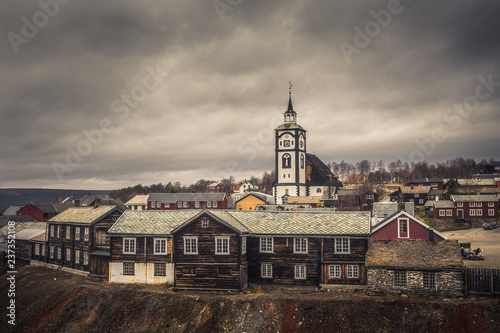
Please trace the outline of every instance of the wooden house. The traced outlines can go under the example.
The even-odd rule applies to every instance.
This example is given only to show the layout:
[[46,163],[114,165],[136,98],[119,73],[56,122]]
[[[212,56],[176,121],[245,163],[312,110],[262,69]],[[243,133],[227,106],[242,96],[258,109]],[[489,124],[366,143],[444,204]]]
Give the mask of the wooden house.
[[224,190],[224,186],[222,183],[218,182],[214,182],[210,184],[208,184],[206,189],[206,193],[220,193],[225,192]]
[[30,216],[34,219],[39,222],[44,222],[48,220],[58,214],[58,211],[54,205],[55,204],[37,203],[30,203],[17,211],[16,215],[26,215]]
[[385,240],[383,239],[402,240],[415,240],[438,241],[446,240],[447,237],[431,228],[417,218],[403,211],[399,211],[381,221],[372,227],[370,239]]
[[420,240],[403,241],[399,240],[369,240],[366,263],[368,279],[368,288],[378,291],[391,293],[462,296],[464,281],[463,274],[463,263],[458,242],[447,240],[436,242],[431,242]]
[[373,208],[374,203],[378,202],[379,198],[379,194],[377,192],[371,191],[366,191],[361,193],[360,192],[359,198],[361,210],[368,211],[366,210],[371,211]]
[[49,253],[47,261],[48,264],[84,271],[95,275],[104,276],[108,276],[108,267],[110,252],[109,240],[107,238],[107,231],[123,212],[123,208],[115,205],[103,205],[101,206],[84,206],[71,208],[57,215],[48,221],[48,249]]
[[228,209],[228,199],[225,193],[153,193],[148,196],[148,210],[171,210],[194,209]]
[[136,195],[124,204],[128,209],[135,210],[146,210],[148,206],[148,202],[149,194],[145,195]]
[[236,210],[256,210],[254,209],[259,205],[264,205],[268,203],[266,197],[261,195],[258,193],[251,192],[245,196],[235,202]]
[[[403,202],[414,202],[415,206],[423,206],[428,199],[431,188],[430,186],[415,186],[401,186],[398,191],[398,200],[396,201]],[[391,199],[393,197],[391,193]]]
[[499,202],[497,196],[493,195],[452,195],[451,198],[456,210],[456,217],[459,219],[478,220],[483,221],[494,220],[498,220],[499,216]]
[[442,178],[420,178],[415,180],[411,181],[406,184],[408,186],[418,186],[423,187],[421,186],[429,187],[429,185],[432,189],[439,190],[443,190],[444,188],[444,182]]

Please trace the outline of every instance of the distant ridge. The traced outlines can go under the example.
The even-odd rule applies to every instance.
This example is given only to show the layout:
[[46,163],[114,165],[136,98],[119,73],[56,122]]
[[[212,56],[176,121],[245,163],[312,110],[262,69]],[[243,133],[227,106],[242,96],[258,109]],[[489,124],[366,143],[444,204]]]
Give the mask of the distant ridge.
[[0,211],[2,212],[6,210],[11,204],[17,206],[24,206],[31,202],[38,203],[57,203],[59,200],[59,195],[62,195],[63,201],[67,197],[72,197],[78,199],[90,193],[92,195],[106,195],[112,193],[112,190],[84,190],[62,189],[25,188],[0,188]]

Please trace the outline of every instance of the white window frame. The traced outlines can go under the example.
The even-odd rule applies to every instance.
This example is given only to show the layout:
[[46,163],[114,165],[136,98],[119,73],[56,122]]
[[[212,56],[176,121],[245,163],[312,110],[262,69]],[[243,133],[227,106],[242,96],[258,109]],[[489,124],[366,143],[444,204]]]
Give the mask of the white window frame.
[[122,253],[125,254],[136,254],[136,238],[123,238],[123,244]]
[[61,225],[57,225],[57,238],[60,238],[61,230]]
[[470,217],[471,216],[475,216],[476,210],[474,209],[470,209],[469,212]]
[[439,216],[445,216],[445,212],[447,212],[443,209],[439,209]]
[[183,208],[188,208],[188,202],[186,201],[187,202],[183,202]]
[[476,205],[476,203],[474,202],[470,202],[469,205],[469,207],[475,207]]
[[306,274],[306,266],[305,264],[301,264],[299,265],[295,265],[294,270],[294,279],[301,280],[306,280],[307,275]]
[[51,237],[55,237],[55,227],[56,226],[52,225],[50,227],[50,235]]
[[423,204],[424,203],[424,199],[419,199],[419,204]]
[[213,201],[212,203],[212,207],[215,208],[217,208],[217,201]]
[[341,265],[329,265],[329,278],[332,279],[340,279],[342,274],[341,273]]
[[38,256],[40,255],[40,244],[35,244],[34,254]]
[[72,249],[68,248],[66,250],[66,256],[65,260],[67,261],[71,261],[71,250]]
[[212,208],[212,206],[211,201],[207,201],[207,208]]
[[488,215],[490,216],[494,216],[495,215],[494,210],[495,209],[488,209]]
[[[409,218],[399,218],[398,221],[398,238],[410,238],[409,227]],[[401,236],[401,221],[405,221],[406,223],[406,236]]]
[[209,226],[209,220],[207,219],[202,219],[202,228],[208,228]]
[[75,240],[80,240],[80,227],[76,226],[78,227],[75,227]]
[[[153,254],[158,255],[164,255],[168,254],[168,238],[154,238],[154,250]],[[164,249],[162,245],[162,244],[164,241]]]
[[[337,254],[350,254],[350,238],[346,237],[336,237],[334,243],[334,253]],[[347,251],[345,248],[345,241],[347,241]]]
[[296,254],[307,254],[308,252],[308,238],[294,238],[294,245],[293,249],[294,249],[293,253]]
[[66,228],[66,233],[65,238],[67,239],[71,239],[71,226],[67,225]]
[[46,245],[44,244],[43,243],[41,248],[42,256],[44,256],[45,258],[46,254]]
[[80,264],[80,250],[75,250],[75,259],[74,257],[75,264]]
[[261,266],[261,278],[273,278],[273,269],[272,264],[268,263],[262,263]]
[[[272,237],[267,237],[263,236],[258,238],[260,238],[260,245],[259,247],[260,251],[258,252],[263,253],[274,253],[274,238]],[[270,240],[270,247],[269,244],[269,238]]]
[[87,227],[85,228],[84,229],[84,241],[88,241],[89,239],[89,228]]
[[452,211],[453,210],[450,209],[446,210],[446,216],[452,216]]
[[61,260],[62,256],[62,251],[61,247],[57,247],[57,259],[60,260]]
[[156,203],[157,202],[153,201],[151,203],[151,208],[156,208]]
[[476,209],[476,216],[482,216],[482,209]]
[[476,207],[482,207],[482,202],[477,202],[476,205]]
[[178,201],[180,202],[177,202],[177,208],[182,208],[182,201]]
[[247,237],[243,237],[241,238],[242,254],[246,254],[247,246]]
[[350,279],[358,279],[359,277],[359,266],[357,265],[347,265],[347,278]]
[[414,196],[416,198],[420,197],[419,196],[419,193],[415,193]]
[[488,207],[494,207],[494,202],[488,202]]
[[463,207],[463,202],[457,202],[457,207]]
[[89,253],[88,251],[84,251],[84,263],[82,264],[87,265],[89,264]]
[[[198,255],[198,236],[185,236],[183,237],[184,247],[184,254],[187,255]],[[193,240],[195,244],[195,248],[193,252],[193,249]]]
[[226,255],[230,254],[230,236],[215,236],[215,255]]
[[195,204],[195,208],[199,208],[200,206],[200,205],[199,201],[196,201]]
[[54,257],[54,247],[55,246],[51,245],[49,251],[49,257],[53,259]]

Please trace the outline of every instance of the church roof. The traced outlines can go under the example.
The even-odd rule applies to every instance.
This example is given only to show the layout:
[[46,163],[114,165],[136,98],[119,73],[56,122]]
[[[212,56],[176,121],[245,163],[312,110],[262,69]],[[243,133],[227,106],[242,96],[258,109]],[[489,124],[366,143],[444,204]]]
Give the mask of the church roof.
[[311,171],[310,178],[307,183],[309,185],[313,185],[322,186],[329,183],[333,186],[336,186],[340,184],[337,179],[328,166],[323,163],[315,154],[306,153],[306,162],[311,165],[312,169]]
[[305,132],[307,131],[301,126],[295,123],[284,123],[277,127],[276,130],[289,129],[299,129]]

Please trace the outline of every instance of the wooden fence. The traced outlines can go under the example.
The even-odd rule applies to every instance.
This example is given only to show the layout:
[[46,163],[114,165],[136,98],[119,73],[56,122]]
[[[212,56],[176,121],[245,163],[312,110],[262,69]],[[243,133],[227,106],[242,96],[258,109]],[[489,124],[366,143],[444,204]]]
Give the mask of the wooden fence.
[[472,268],[465,268],[465,288],[466,296],[473,295],[488,295],[492,297],[500,297],[500,269]]

